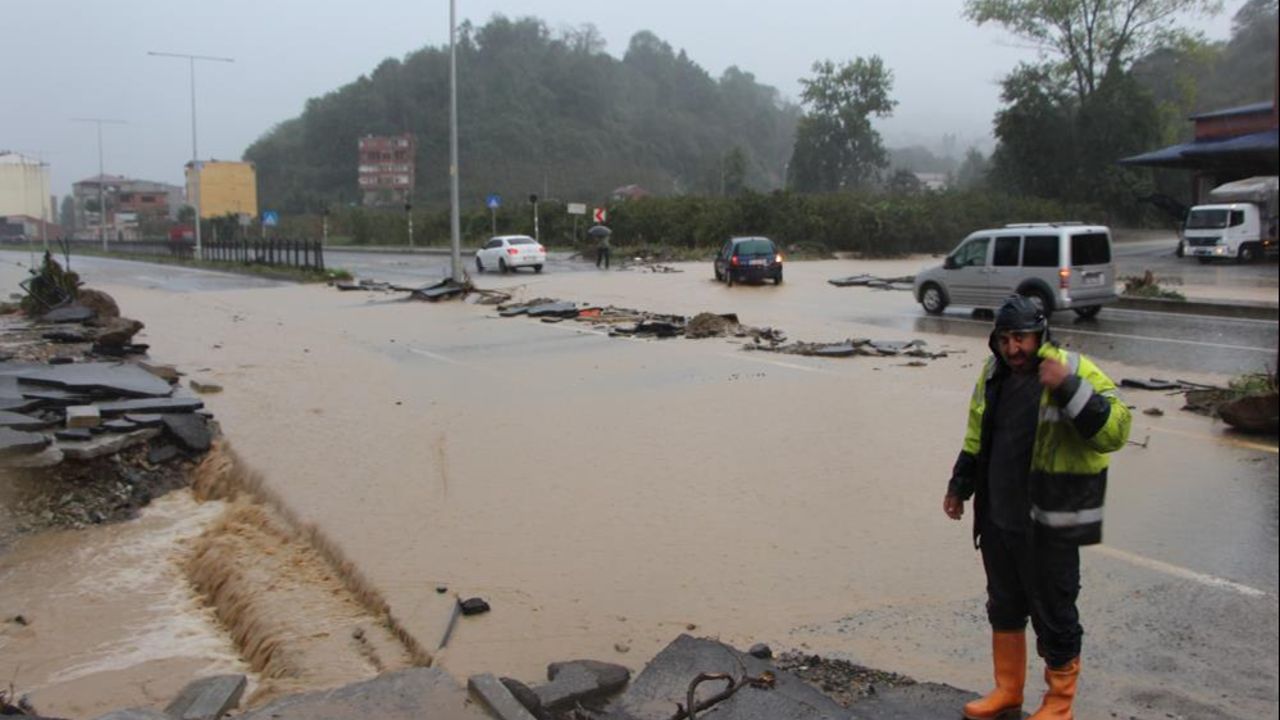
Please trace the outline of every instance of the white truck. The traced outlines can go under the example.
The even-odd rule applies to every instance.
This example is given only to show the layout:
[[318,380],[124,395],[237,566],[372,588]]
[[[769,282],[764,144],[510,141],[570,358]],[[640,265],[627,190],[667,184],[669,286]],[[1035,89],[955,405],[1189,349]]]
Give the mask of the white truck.
[[1202,264],[1219,258],[1234,259],[1241,263],[1253,262],[1264,255],[1277,252],[1277,199],[1279,183],[1277,176],[1257,176],[1220,185],[1209,192],[1210,204],[1196,205],[1189,210],[1183,231],[1183,237],[1179,247],[1180,255],[1197,258]]

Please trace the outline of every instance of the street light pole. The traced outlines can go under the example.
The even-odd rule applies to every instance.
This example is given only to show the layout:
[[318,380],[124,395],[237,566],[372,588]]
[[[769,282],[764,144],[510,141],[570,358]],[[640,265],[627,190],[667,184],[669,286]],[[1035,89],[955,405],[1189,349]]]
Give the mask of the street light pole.
[[104,189],[105,185],[102,133],[102,124],[127,124],[124,120],[105,118],[93,117],[91,118],[72,118],[72,122],[88,122],[95,123],[97,127],[97,137],[99,168],[98,185],[99,213],[99,234],[103,251],[108,251],[107,235],[105,229],[107,214]]
[[175,53],[148,51],[148,55],[160,57],[171,57],[189,60],[190,72],[192,144],[192,165],[195,211],[195,240],[196,244],[195,253],[197,259],[202,259],[202,246],[201,223],[202,214],[201,197],[201,178],[198,158],[195,71],[195,64],[196,60],[223,62],[229,63],[234,62],[233,58]]
[[456,60],[456,0],[450,0],[450,152],[451,200],[451,253],[452,279],[459,284],[463,282],[460,242],[459,171],[457,125],[457,83]]

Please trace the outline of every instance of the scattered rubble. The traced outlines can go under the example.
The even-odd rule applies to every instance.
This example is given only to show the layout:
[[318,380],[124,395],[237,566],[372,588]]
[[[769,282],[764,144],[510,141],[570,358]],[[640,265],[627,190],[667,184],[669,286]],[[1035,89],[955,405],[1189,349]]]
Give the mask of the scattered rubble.
[[913,288],[914,276],[904,276],[884,278],[864,273],[845,277],[829,279],[829,283],[838,287],[868,287],[873,289],[911,291]]
[[898,356],[932,359],[946,358],[948,354],[945,350],[933,352],[926,349],[927,343],[919,339],[908,341],[880,341],[863,338],[859,338],[831,343],[811,343],[799,342],[783,345],[758,344],[746,346],[745,349],[786,354],[826,357],[840,357],[863,356],[875,357]]
[[[191,459],[204,452],[216,428],[206,416],[194,414],[204,403],[174,388],[178,375],[172,367],[103,359],[102,347],[111,347],[109,354],[130,354],[132,339],[143,323],[121,317],[114,299],[104,292],[72,286],[81,298],[44,312],[38,323],[21,314],[0,318],[0,349],[8,359],[0,361],[0,466],[7,469],[6,501],[0,505],[0,544],[17,534],[52,527],[75,527],[130,518],[156,496],[185,485]],[[28,305],[43,306],[28,290]]]

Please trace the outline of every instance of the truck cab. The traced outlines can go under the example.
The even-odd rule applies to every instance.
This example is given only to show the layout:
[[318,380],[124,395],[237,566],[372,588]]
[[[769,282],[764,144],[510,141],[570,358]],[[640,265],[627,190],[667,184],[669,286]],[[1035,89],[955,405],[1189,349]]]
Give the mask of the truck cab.
[[1210,192],[1210,199],[1218,202],[1193,206],[1188,213],[1183,230],[1182,251],[1185,256],[1197,258],[1202,264],[1217,259],[1233,259],[1242,263],[1253,262],[1264,255],[1277,252],[1276,177],[1256,177],[1223,185]]

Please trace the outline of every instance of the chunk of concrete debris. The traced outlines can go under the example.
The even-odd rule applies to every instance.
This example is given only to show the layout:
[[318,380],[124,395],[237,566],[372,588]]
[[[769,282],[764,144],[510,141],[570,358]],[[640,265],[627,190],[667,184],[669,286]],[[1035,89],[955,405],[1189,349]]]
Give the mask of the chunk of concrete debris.
[[190,387],[196,392],[202,394],[212,394],[221,392],[223,388],[221,385],[210,380],[202,378],[192,378],[189,382]]
[[434,284],[423,286],[412,291],[410,296],[415,299],[426,300],[434,302],[445,299],[463,296],[469,289],[466,284],[457,283],[451,277]]
[[749,648],[748,653],[750,656],[760,659],[771,659],[773,655],[772,649],[767,644],[761,643],[756,643]]
[[133,319],[121,317],[117,317],[106,320],[104,325],[97,333],[97,345],[118,347],[128,345],[134,336],[145,327],[143,323]]
[[89,362],[54,367],[46,366],[35,366],[11,369],[0,368],[0,374],[13,376],[23,383],[41,385],[74,392],[98,392],[131,397],[163,397],[171,394],[172,389],[168,383],[135,365],[112,362]]
[[199,416],[191,414],[164,414],[163,419],[164,425],[169,434],[176,439],[180,446],[192,452],[205,452],[209,450],[212,437],[206,420]]
[[52,442],[45,434],[21,431],[0,427],[0,457],[18,456],[42,451]]
[[108,432],[130,432],[139,428],[136,424],[123,418],[119,418],[103,422],[102,427]]
[[489,612],[491,608],[487,602],[478,596],[464,600],[459,600],[459,606],[461,611],[464,616],[472,616]]
[[548,666],[548,678],[551,682],[533,689],[543,707],[556,711],[566,710],[577,704],[602,700],[621,691],[630,679],[630,671],[624,666],[592,660],[578,660],[566,662],[557,662]]
[[124,415],[123,419],[139,427],[159,427],[163,425],[163,416],[158,414],[145,414],[132,413]]
[[550,715],[543,707],[541,701],[536,693],[525,684],[513,678],[502,677],[498,679],[502,684],[523,707],[538,720],[550,720]]
[[536,720],[534,716],[527,710],[495,676],[487,673],[473,676],[468,679],[468,687],[473,695],[500,720]]
[[[736,679],[759,677],[767,671],[774,673],[775,679],[772,689],[746,686],[715,706],[714,716],[739,720],[849,720],[851,714],[833,700],[789,673],[776,670],[770,662],[756,658],[715,640],[697,639],[683,633],[653,658],[621,697],[609,705],[609,710],[625,717],[669,717],[676,704],[685,705],[690,681],[702,673],[725,673]],[[697,696],[701,701],[723,688],[722,684],[700,688]]]
[[685,337],[691,339],[697,339],[715,337],[723,337],[736,331],[739,321],[736,314],[717,314],[705,312],[696,315],[688,322],[685,328]]
[[66,408],[66,428],[88,428],[95,427],[101,424],[101,414],[98,407],[91,405],[86,405],[82,406],[72,406]]
[[137,366],[172,385],[176,384],[179,380],[181,375],[175,367],[171,365],[162,365],[139,362]]
[[250,712],[237,716],[238,720],[351,720],[355,718],[385,720],[421,720],[425,718],[448,720],[488,720],[489,716],[468,700],[466,692],[449,675],[439,668],[411,668],[406,670],[382,674],[370,680],[334,689],[328,689],[280,698]]
[[86,442],[91,440],[94,436],[92,432],[87,428],[74,428],[70,429],[59,430],[55,432],[55,439],[61,441],[65,441]]
[[177,720],[217,720],[238,705],[247,684],[246,676],[239,674],[231,674],[202,678],[190,683],[165,707],[165,712]]
[[80,288],[77,292],[77,302],[93,311],[98,319],[103,320],[119,317],[120,313],[118,305],[112,296],[105,292],[89,288]]
[[4,427],[21,431],[30,431],[41,430],[50,424],[44,420],[21,413],[0,410],[0,427]]
[[180,397],[171,398],[151,398],[97,403],[102,416],[111,416],[129,413],[192,413],[204,406],[204,402],[196,398]]
[[53,309],[39,317],[39,321],[45,323],[83,323],[94,319],[97,315],[93,310],[80,303],[72,303]]

